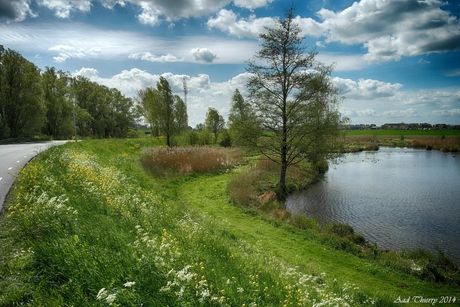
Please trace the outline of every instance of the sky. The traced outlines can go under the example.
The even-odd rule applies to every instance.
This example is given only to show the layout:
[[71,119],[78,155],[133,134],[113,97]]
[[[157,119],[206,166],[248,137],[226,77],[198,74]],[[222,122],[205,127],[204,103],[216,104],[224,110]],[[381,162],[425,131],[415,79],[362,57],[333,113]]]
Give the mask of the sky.
[[343,98],[338,110],[354,124],[415,123],[436,123],[460,124],[460,2],[456,0],[340,0],[133,0],[0,0],[0,45],[16,51],[43,70],[47,67],[54,67],[75,76],[81,75],[101,84],[119,89],[125,96],[135,98],[139,89],[155,86],[161,75],[169,81],[174,92],[183,97],[183,78],[187,80],[189,125],[193,127],[203,122],[208,108],[213,106],[226,119],[231,105],[231,96],[236,88],[245,94],[245,84],[248,79],[247,64],[260,48],[259,34],[273,26],[276,18],[284,18],[286,9],[292,4],[296,7],[295,20],[301,29],[307,49],[318,51],[317,60],[328,65],[335,63],[332,77]]

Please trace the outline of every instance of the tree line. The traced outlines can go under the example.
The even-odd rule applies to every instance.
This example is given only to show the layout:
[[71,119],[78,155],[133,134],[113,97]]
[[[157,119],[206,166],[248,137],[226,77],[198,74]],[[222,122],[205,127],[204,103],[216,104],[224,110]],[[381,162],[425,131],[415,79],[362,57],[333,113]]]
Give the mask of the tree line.
[[122,95],[119,90],[100,85],[82,76],[74,77],[68,73],[48,67],[43,71],[16,51],[7,49],[0,45],[0,139],[10,139],[27,138],[44,135],[54,138],[69,138],[76,135],[83,137],[91,136],[96,137],[125,137],[134,126],[135,122],[134,104],[133,100]]

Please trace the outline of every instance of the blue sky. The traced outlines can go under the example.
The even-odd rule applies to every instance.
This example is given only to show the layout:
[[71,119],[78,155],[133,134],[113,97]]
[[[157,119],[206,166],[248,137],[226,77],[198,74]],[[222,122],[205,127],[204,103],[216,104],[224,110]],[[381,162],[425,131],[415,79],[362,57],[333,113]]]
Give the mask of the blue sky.
[[214,107],[226,118],[230,107],[232,93],[237,88],[243,92],[248,75],[245,62],[252,58],[259,49],[258,34],[264,31],[264,27],[273,25],[274,18],[284,16],[284,9],[293,3],[296,7],[296,20],[306,37],[305,43],[318,51],[317,59],[326,64],[336,63],[332,77],[345,99],[339,106],[340,111],[355,123],[380,124],[398,122],[418,122],[460,124],[460,4],[453,0],[406,0],[402,1],[364,0],[359,1],[305,0],[284,1],[279,0],[47,0],[0,0],[0,45],[17,51],[42,69],[52,66],[75,75],[81,75],[99,83],[120,89],[126,96],[134,98],[139,89],[155,85],[160,76],[167,77],[175,92],[182,95],[182,79],[187,77],[189,90],[188,101],[189,123],[192,127],[203,121],[208,107]]

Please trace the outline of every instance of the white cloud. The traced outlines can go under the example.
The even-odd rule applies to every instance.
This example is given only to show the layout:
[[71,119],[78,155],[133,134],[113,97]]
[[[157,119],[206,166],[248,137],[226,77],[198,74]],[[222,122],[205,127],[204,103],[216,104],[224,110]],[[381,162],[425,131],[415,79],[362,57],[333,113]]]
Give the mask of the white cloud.
[[340,111],[343,116],[350,117],[375,117],[378,115],[377,114],[376,110],[368,108],[364,109],[343,108],[342,108],[340,108]]
[[405,118],[420,117],[420,114],[416,109],[412,108],[408,108],[410,109],[402,110],[391,110],[383,112],[383,116],[387,118]]
[[397,98],[400,101],[405,105],[435,106],[443,106],[458,105],[460,108],[460,91],[456,90],[452,91],[452,90],[433,89],[431,90],[422,89],[417,91],[411,91],[400,93]]
[[51,51],[56,51],[58,52],[58,56],[53,57],[53,58],[56,62],[61,63],[65,62],[67,59],[72,58],[86,59],[91,58],[102,52],[100,48],[91,48],[88,50],[83,49],[85,48],[77,48],[72,46],[66,45],[57,45],[50,48],[48,49]]
[[347,44],[362,44],[368,51],[364,58],[369,62],[398,61],[403,56],[412,56],[436,52],[443,52],[460,49],[460,26],[458,18],[440,8],[445,4],[439,0],[420,1],[416,0],[395,1],[375,0],[362,0],[339,12],[333,12],[324,8],[319,11],[318,16],[324,21],[317,26],[326,30],[327,42],[339,42]]
[[445,117],[449,117],[460,116],[460,108],[456,108],[458,109],[442,110],[434,110],[430,113],[434,116]]
[[211,63],[216,59],[218,58],[217,54],[212,51],[212,50],[205,48],[193,48],[190,52],[193,56],[196,61],[199,61],[207,63]]
[[[142,24],[156,25],[165,19],[169,22],[183,18],[207,16],[207,15],[215,12],[233,2],[230,0],[187,0],[175,1],[153,0],[149,1],[133,0],[126,0],[124,1],[141,6],[142,13],[138,15],[138,18]],[[237,6],[248,9],[253,9],[264,6],[273,1],[274,0],[233,0],[234,4]]]
[[319,53],[316,57],[317,60],[326,65],[330,65],[334,63],[335,65],[334,70],[335,72],[346,71],[353,71],[360,70],[366,68],[369,64],[363,60],[362,56],[358,55],[343,55],[343,54],[323,52],[324,53]]
[[371,79],[360,79],[356,81],[350,79],[346,79],[335,77],[333,79],[334,84],[343,92],[340,93],[347,98],[358,99],[372,99],[395,96],[398,91],[403,85],[399,83],[389,83]]
[[139,21],[141,24],[152,25],[152,26],[156,25],[160,23],[160,17],[161,13],[158,9],[151,5],[147,2],[142,2],[141,1],[140,6],[142,10],[142,13],[137,16]]
[[274,1],[275,0],[233,0],[234,4],[237,6],[250,9],[254,9],[256,8],[265,6],[270,3]]
[[139,59],[152,62],[180,62],[184,60],[183,58],[178,58],[175,56],[169,53],[166,55],[157,56],[149,52],[141,52],[137,53],[133,53],[129,55],[129,58],[134,59]]
[[[130,4],[139,7],[141,12],[137,17],[140,23],[148,25],[157,25],[166,19],[169,22],[183,18],[198,17],[205,16],[225,7],[233,2],[237,6],[252,10],[256,8],[265,6],[275,0],[179,0],[170,1],[160,0],[35,0],[38,6],[45,7],[54,12],[55,16],[65,19],[70,18],[73,13],[86,13],[91,11],[92,1],[99,1],[105,8],[112,9],[117,5],[123,6]],[[30,9],[29,5],[32,0],[0,0],[0,19],[5,19],[9,21],[23,21],[28,15],[32,17],[36,16]]]
[[[395,1],[377,0],[362,0],[341,11],[336,12],[323,8],[317,12],[317,16],[323,21],[317,22],[311,18],[296,17],[295,21],[305,35],[317,37],[325,36],[327,40],[316,42],[320,47],[328,43],[338,42],[350,45],[361,44],[367,51],[363,58],[370,63],[400,60],[404,56],[413,56],[432,53],[439,53],[456,50],[460,50],[460,23],[458,18],[450,13],[441,9],[444,4],[441,0],[420,1],[416,0]],[[221,9],[214,18],[210,18],[207,23],[210,29],[215,28],[227,33],[240,37],[256,37],[264,30],[264,26],[273,26],[274,18],[257,18],[253,14],[247,19],[239,18],[233,11]]]
[[89,12],[91,8],[91,0],[36,0],[38,5],[46,7],[51,10],[54,11],[56,16],[60,18],[69,18],[72,11]]
[[259,36],[259,34],[265,31],[264,27],[272,27],[274,24],[274,19],[270,17],[260,18],[256,19],[255,15],[251,15],[248,20],[242,20],[244,19],[237,20],[238,16],[232,11],[224,9],[221,9],[217,14],[216,18],[210,18],[207,23],[207,26],[211,29],[216,28],[222,31],[238,37],[252,37],[254,38]]

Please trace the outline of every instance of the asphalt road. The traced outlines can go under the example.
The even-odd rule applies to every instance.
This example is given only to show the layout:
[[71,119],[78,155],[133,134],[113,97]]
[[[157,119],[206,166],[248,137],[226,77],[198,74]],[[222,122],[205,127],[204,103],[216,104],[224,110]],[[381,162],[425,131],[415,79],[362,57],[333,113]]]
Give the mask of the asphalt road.
[[53,146],[60,145],[69,141],[53,141],[51,142],[29,143],[22,144],[0,145],[0,213],[2,208],[15,177],[26,164],[29,161],[38,154]]

